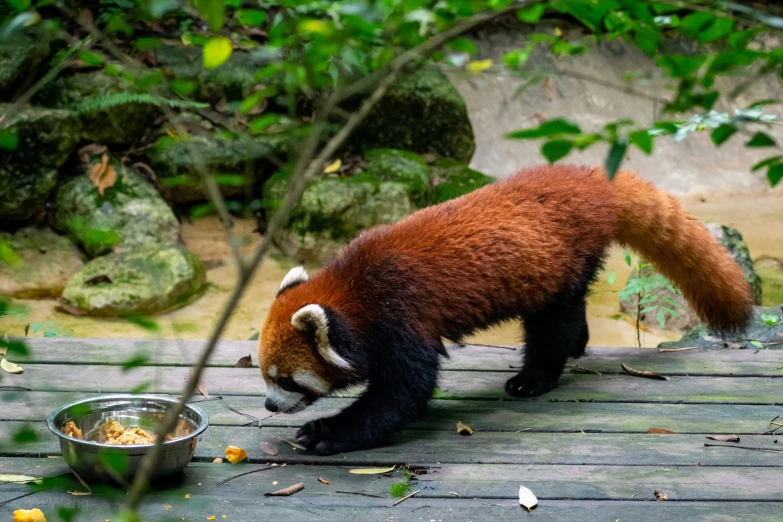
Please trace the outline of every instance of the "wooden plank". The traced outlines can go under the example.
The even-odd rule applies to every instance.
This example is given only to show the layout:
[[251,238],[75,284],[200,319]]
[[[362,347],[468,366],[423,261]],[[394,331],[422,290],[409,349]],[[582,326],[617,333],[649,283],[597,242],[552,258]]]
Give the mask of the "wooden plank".
[[[667,492],[671,501],[730,501],[780,502],[783,498],[783,490],[779,487],[780,469],[715,467],[662,469],[658,467],[636,466],[568,466],[444,465],[422,471],[413,486],[420,490],[419,498],[462,500],[474,498],[516,501],[519,484],[523,484],[534,492],[541,502],[569,499],[584,500],[634,500],[640,503],[654,500],[654,490]],[[389,494],[390,485],[404,479],[400,470],[382,475],[353,475],[345,468],[330,466],[289,465],[245,475],[216,488],[218,482],[247,471],[262,469],[266,465],[243,465],[192,463],[181,478],[162,490],[165,495],[153,495],[147,498],[146,504],[156,504],[163,514],[162,505],[198,504],[198,499],[221,498],[213,508],[246,496],[258,497],[287,485],[303,482],[306,487],[294,497],[314,501],[326,498],[354,498],[338,491],[361,492],[382,497],[389,506],[393,501]],[[33,476],[58,475],[68,470],[62,466],[51,466],[46,463],[40,467],[15,462],[42,459],[7,459],[0,468],[9,473],[31,472]],[[1,493],[11,498],[28,490],[27,485],[5,484]],[[73,480],[57,489],[81,489]],[[326,478],[331,484],[325,485],[317,482],[317,477]],[[120,502],[125,495],[116,495]],[[449,492],[457,493],[459,497],[452,496]],[[189,492],[191,499],[183,498]]]
[[[432,400],[429,413],[410,427],[417,429],[452,431],[457,421],[461,421],[480,431],[515,431],[523,429],[533,431],[584,432],[629,432],[645,433],[652,426],[682,433],[718,433],[757,434],[765,431],[771,419],[779,415],[783,418],[783,407],[716,404],[595,403],[579,402]],[[254,420],[234,411],[241,412],[261,420],[265,427],[291,427],[319,417],[333,414],[351,403],[352,399],[323,399],[299,413],[291,415],[274,415],[266,410],[258,396],[229,396],[207,400],[199,396],[193,399],[208,414],[211,425],[246,425]],[[65,392],[30,392],[0,391],[0,420],[36,422],[46,418],[53,409],[67,403],[95,395],[91,393]]]
[[[394,435],[387,446],[328,457],[319,457],[304,451],[296,451],[283,441],[295,438],[295,428],[260,428],[211,426],[200,439],[195,454],[197,459],[210,462],[217,457],[223,457],[227,445],[243,447],[248,451],[250,462],[291,462],[381,465],[401,464],[406,462],[422,464],[445,463],[478,464],[504,464],[623,465],[627,464],[657,466],[766,466],[783,469],[781,454],[728,448],[705,447],[703,435],[602,434],[521,432],[476,432],[470,437],[459,436],[455,431],[404,430]],[[2,447],[0,452],[7,456],[59,455],[59,442],[43,423],[25,424],[38,433],[38,439],[28,444]],[[770,436],[749,435],[741,437],[744,446],[777,449]],[[0,440],[10,440],[24,424],[4,421],[0,423]],[[275,443],[280,451],[276,458],[260,451],[259,443],[264,440]]]
[[[673,377],[668,382],[623,375],[569,374],[561,377],[558,387],[541,398],[527,400],[550,401],[615,401],[768,404],[783,404],[783,396],[780,392],[780,380],[762,377],[733,378],[727,377]],[[189,375],[189,367],[139,367],[127,372],[116,366],[81,365],[72,367],[49,364],[26,365],[24,374],[5,376],[3,386],[20,387],[35,391],[77,391],[102,393],[125,392],[146,384],[150,393],[176,393],[183,387]],[[509,374],[496,372],[444,371],[441,375],[435,398],[446,399],[516,400],[506,395],[502,388]],[[264,395],[265,384],[257,368],[207,368],[202,381],[209,393],[215,395]],[[347,391],[340,396],[356,396],[356,391]]]
[[[777,369],[783,362],[783,350],[721,350],[701,348],[682,352],[659,352],[653,349],[589,347],[586,356],[570,363],[606,374],[621,373],[620,363],[670,375],[720,375],[783,376],[783,372]],[[104,364],[119,365],[136,355],[144,354],[149,357],[147,365],[175,366],[189,366],[195,363],[205,342],[196,340],[152,340],[136,339],[28,338],[27,342],[30,349],[29,357],[14,357],[19,363],[36,364]],[[457,346],[449,345],[450,359],[443,359],[443,368],[449,370],[476,369],[513,372],[520,364],[523,348],[476,345]],[[208,365],[215,367],[232,367],[242,356],[251,355],[254,365],[258,366],[256,341],[221,341]]]

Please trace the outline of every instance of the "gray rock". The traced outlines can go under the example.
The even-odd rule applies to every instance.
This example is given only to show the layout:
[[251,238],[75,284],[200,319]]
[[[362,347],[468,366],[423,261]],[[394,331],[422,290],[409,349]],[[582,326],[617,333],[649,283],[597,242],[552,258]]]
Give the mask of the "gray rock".
[[62,184],[57,191],[52,223],[56,229],[70,234],[84,249],[90,257],[100,256],[117,249],[126,249],[150,243],[165,244],[177,243],[179,236],[179,223],[171,209],[152,185],[137,174],[128,166],[123,166],[113,160],[109,163],[117,171],[117,182],[111,187],[107,188],[102,196],[86,174],[79,175]]
[[[82,139],[101,144],[134,144],[152,126],[155,120],[161,113],[159,108],[149,103],[121,101],[117,98],[110,98],[124,93],[137,94],[143,92],[120,76],[114,76],[100,70],[58,79],[51,86],[42,102],[49,106],[77,111],[82,125]],[[106,106],[110,99],[115,100]]]
[[45,227],[32,226],[20,229],[13,234],[0,232],[0,241],[5,241],[20,258],[21,264],[17,267],[12,267],[5,263],[0,262],[0,295],[21,299],[40,299],[55,298],[60,296],[69,277],[81,269],[84,264],[84,256],[78,247],[69,239]]
[[34,84],[37,79],[48,71],[49,65],[49,57],[58,49],[67,45],[64,32],[55,27],[53,21],[43,21],[39,24],[13,33],[10,37],[4,37],[0,49],[0,99],[10,100]]
[[783,260],[778,259],[770,256],[761,256],[754,261],[754,268],[761,280],[762,293],[764,305],[769,306],[783,304]]
[[752,323],[744,333],[730,338],[723,338],[713,332],[704,324],[697,325],[690,330],[678,341],[662,343],[658,346],[664,348],[693,347],[723,347],[752,349],[767,348],[783,348],[783,305],[768,307],[755,306]]
[[56,185],[58,176],[58,169],[70,155],[79,139],[79,124],[73,112],[35,107],[0,104],[0,114],[6,115],[0,123],[0,131],[8,131],[16,134],[18,141],[17,147],[11,151],[0,150],[0,221],[18,222],[27,220],[42,209],[47,198]]
[[432,168],[434,189],[433,187],[430,202],[436,204],[459,197],[470,192],[495,181],[494,178],[472,169],[463,163],[452,159],[444,158],[435,162]]
[[[726,248],[731,256],[741,268],[746,280],[750,285],[755,304],[761,304],[762,293],[761,280],[755,271],[748,247],[738,230],[715,223],[706,223],[705,226],[714,238]],[[684,331],[692,328],[700,323],[700,319],[688,304],[682,295],[665,288],[659,288],[644,294],[658,297],[658,302],[677,311],[680,317],[667,314],[664,329],[674,331]],[[637,309],[637,300],[634,295],[630,301],[620,300],[620,308],[623,313],[636,317]],[[657,311],[643,315],[643,323],[647,326],[654,328],[661,328],[657,317]],[[646,267],[642,271],[642,277],[650,277],[655,273],[652,268]],[[680,305],[675,307],[663,302],[664,299],[671,299]],[[634,271],[630,279],[639,278],[638,272]]]
[[432,153],[469,163],[475,149],[473,132],[464,101],[447,77],[441,71],[429,69],[412,75],[399,82],[374,108],[353,136],[351,144],[360,149],[387,147],[422,153]]
[[164,246],[152,244],[143,246],[126,252],[110,254],[91,260],[77,273],[70,278],[61,298],[62,304],[73,313],[84,313],[95,316],[153,315],[170,311],[182,307],[200,296],[206,288],[205,271],[199,259],[183,247],[175,245]]

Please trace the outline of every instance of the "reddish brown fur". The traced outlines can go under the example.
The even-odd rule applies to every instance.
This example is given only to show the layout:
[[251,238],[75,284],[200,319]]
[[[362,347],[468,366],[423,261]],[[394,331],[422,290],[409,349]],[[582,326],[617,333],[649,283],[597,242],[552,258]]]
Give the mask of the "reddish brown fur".
[[384,302],[387,310],[400,310],[393,320],[402,320],[423,339],[457,338],[501,320],[519,316],[520,311],[538,309],[563,290],[579,284],[591,260],[602,258],[613,240],[638,250],[679,287],[700,315],[720,331],[741,328],[748,319],[753,299],[739,268],[699,222],[672,198],[629,172],[620,172],[611,183],[601,169],[557,165],[528,169],[462,197],[417,212],[401,222],[361,233],[336,260],[305,283],[286,291],[271,305],[259,346],[265,374],[270,354],[282,353],[273,363],[314,371],[339,387],[339,371],[317,363],[304,337],[289,326],[292,314],[311,302],[340,311],[357,333],[366,332],[380,321],[393,319],[379,316],[377,303]]

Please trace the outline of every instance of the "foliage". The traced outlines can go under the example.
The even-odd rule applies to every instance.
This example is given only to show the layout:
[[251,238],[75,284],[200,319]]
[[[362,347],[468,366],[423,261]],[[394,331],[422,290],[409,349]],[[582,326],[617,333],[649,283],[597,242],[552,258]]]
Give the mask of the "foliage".
[[199,108],[208,108],[209,104],[201,102],[170,99],[159,96],[155,96],[144,93],[139,93],[121,92],[100,97],[88,98],[76,105],[73,109],[79,114],[83,114],[91,112],[103,110],[114,106],[135,103],[151,104],[159,107],[166,106],[170,108],[192,109]]

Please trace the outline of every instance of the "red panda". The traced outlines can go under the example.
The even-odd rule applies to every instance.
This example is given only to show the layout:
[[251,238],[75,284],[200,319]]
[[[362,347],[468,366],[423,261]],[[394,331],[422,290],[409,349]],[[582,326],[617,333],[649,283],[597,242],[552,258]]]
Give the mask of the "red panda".
[[366,383],[367,388],[357,401],[335,416],[304,425],[296,435],[299,443],[324,455],[374,446],[424,411],[436,385],[440,356],[447,356],[441,339],[455,340],[501,321],[518,318],[524,323],[524,368],[506,382],[505,391],[515,397],[538,396],[554,388],[568,357],[583,355],[589,337],[585,308],[586,295],[613,240],[637,251],[680,288],[697,313],[718,332],[733,332],[743,329],[751,317],[753,300],[740,269],[700,223],[673,198],[629,172],[621,172],[610,182],[603,169],[569,166],[546,166],[528,169],[456,199],[420,210],[397,224],[380,226],[360,234],[325,268],[309,277],[301,266],[290,271],[282,283],[261,331],[258,356],[267,388],[266,406],[269,411],[296,412],[327,394],[353,384]]

